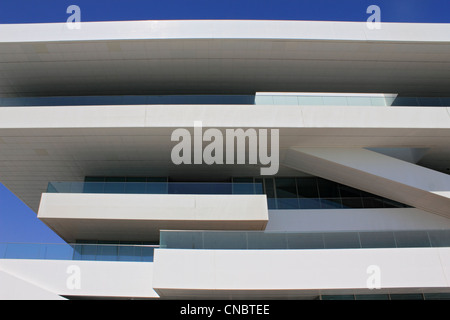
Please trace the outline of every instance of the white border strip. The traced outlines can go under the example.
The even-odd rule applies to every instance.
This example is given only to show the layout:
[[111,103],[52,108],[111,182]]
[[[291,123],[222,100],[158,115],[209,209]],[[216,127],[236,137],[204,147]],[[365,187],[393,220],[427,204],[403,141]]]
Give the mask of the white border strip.
[[314,92],[257,92],[255,96],[312,96],[323,97],[321,96],[330,97],[370,97],[391,98],[395,98],[399,94],[389,93],[346,93]]
[[378,41],[415,42],[439,42],[450,43],[450,24],[404,23],[381,23],[381,28],[372,30],[367,27],[366,22],[307,21],[276,21],[246,20],[160,20],[156,21],[123,21],[101,22],[80,22],[80,29],[69,28],[67,23],[17,24],[0,24],[0,42],[42,42],[65,41],[163,39],[234,39],[319,40]]

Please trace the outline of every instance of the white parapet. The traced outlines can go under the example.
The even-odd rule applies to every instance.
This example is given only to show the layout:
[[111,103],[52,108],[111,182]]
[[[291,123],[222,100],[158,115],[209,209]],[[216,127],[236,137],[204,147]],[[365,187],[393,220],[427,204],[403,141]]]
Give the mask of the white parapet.
[[91,194],[43,193],[38,218],[45,223],[69,243],[78,240],[97,240],[158,241],[160,229],[191,229],[214,230],[264,230],[268,220],[267,200],[265,195],[193,195],[171,194]]
[[159,298],[152,288],[152,282],[153,262],[128,262],[94,261],[48,260],[0,259],[0,279],[2,280],[0,288],[0,299],[27,300],[60,299],[64,296],[78,296],[112,298]]
[[64,298],[53,292],[47,290],[42,287],[13,275],[0,269],[0,281],[1,285],[0,290],[0,300],[64,300]]
[[163,298],[242,298],[246,299],[261,298],[299,298],[323,294],[370,294],[420,292],[443,292],[448,291],[450,271],[450,248],[392,248],[384,249],[259,250],[200,250],[178,249],[155,249],[155,263],[153,275],[153,289]]

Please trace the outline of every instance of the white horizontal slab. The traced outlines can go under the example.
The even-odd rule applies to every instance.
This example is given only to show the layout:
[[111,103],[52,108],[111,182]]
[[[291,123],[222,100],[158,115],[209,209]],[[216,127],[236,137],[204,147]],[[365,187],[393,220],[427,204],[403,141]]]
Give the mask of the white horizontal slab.
[[371,128],[382,129],[393,128],[428,129],[450,129],[450,108],[440,107],[405,107],[393,108],[389,107],[333,106],[233,105],[128,105],[124,106],[75,106],[53,107],[0,107],[0,129],[63,128],[67,129],[86,128],[193,128],[195,121],[201,121],[203,127],[260,128],[354,128],[367,129]]
[[[321,250],[193,250],[159,249],[155,250],[155,263],[153,276],[153,288],[163,298],[204,298],[208,297],[221,298],[298,298],[306,295],[333,294],[367,294],[413,292],[418,289],[422,292],[436,292],[448,290],[450,271],[450,248],[403,248],[401,249],[343,249]],[[368,281],[373,272],[371,266],[378,266],[380,289],[368,289],[372,282]]]
[[1,269],[1,260],[0,263],[0,281],[1,285],[0,292],[0,300],[65,300],[64,298],[35,284],[10,274]]
[[238,230],[263,230],[267,224],[268,218],[267,200],[265,195],[198,195],[156,194],[77,194],[43,193],[38,214],[38,218],[45,223],[59,235],[68,242],[73,242],[77,240],[113,240],[158,241],[160,229],[199,229]]
[[[0,269],[15,277],[20,278],[23,282],[34,285],[55,295],[68,296],[83,296],[112,298],[116,297],[143,298],[159,298],[152,286],[153,262],[122,262],[54,260],[1,259],[0,264]],[[11,282],[11,287],[6,283],[2,283],[1,291],[5,290],[5,297],[15,299],[26,299],[30,296],[26,291],[18,292],[13,295],[11,291],[21,289]],[[29,298],[39,300],[45,298],[45,295],[38,293],[37,295]]]
[[[426,163],[443,171],[448,167],[449,155],[448,142],[450,138],[450,108],[440,107],[403,107],[399,108],[381,107],[360,107],[253,105],[143,105],[137,106],[84,106],[62,107],[0,107],[0,181],[36,212],[41,194],[45,191],[49,181],[82,181],[86,175],[123,176],[153,176],[170,175],[174,177],[225,178],[232,176],[251,176],[260,174],[259,166],[251,165],[230,166],[212,165],[191,165],[175,166],[171,160],[171,151],[176,143],[171,141],[171,133],[178,128],[188,128],[192,133],[194,121],[201,121],[204,128],[255,128],[279,129],[280,143],[280,160],[282,160],[286,149],[293,147],[403,147],[430,148],[430,157],[425,156]],[[295,171],[281,165],[279,175],[294,176]]]
[[270,39],[310,39],[333,40],[362,40],[385,41],[448,41],[448,34],[450,27],[446,24],[418,23],[381,23],[381,29],[370,30],[365,22],[306,21],[223,20],[155,20],[153,21],[122,21],[100,22],[80,22],[80,29],[69,28],[66,23],[12,24],[6,24],[0,25],[0,42],[58,41],[102,40],[167,39]]
[[72,30],[65,23],[33,24],[0,24],[0,84],[2,96],[28,96],[126,94],[231,93],[275,91],[390,92],[411,95],[448,94],[449,24],[405,23],[382,23],[382,29],[370,30],[364,22],[293,21],[221,20],[81,22],[81,28]]

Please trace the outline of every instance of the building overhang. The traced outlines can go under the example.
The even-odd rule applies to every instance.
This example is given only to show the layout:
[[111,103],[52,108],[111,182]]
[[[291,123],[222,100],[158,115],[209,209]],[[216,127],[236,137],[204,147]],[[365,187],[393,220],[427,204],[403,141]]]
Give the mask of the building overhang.
[[158,242],[161,229],[176,229],[237,230],[264,230],[268,221],[267,199],[265,195],[202,195],[158,194],[61,194],[44,193],[39,209],[38,218],[69,243],[73,243],[78,240],[127,241],[149,241]]
[[415,292],[425,293],[430,292],[448,292],[448,269],[446,265],[450,256],[449,248],[393,248],[387,249],[274,250],[223,250],[156,249],[153,279],[153,288],[162,299],[261,299],[312,298],[321,294],[377,294]]
[[221,20],[182,20],[166,21],[82,22],[79,29],[71,29],[64,23],[36,24],[12,24],[0,25],[0,97],[26,96],[138,94],[252,94],[259,91],[359,92],[394,92],[403,95],[450,95],[450,59],[449,24],[397,23],[381,23],[381,29],[369,29],[365,22]]
[[46,192],[48,183],[60,181],[83,181],[85,176],[133,176],[142,177],[169,176],[174,178],[219,181],[235,176],[260,176],[260,168],[269,165],[249,164],[247,156],[245,164],[174,164],[171,158],[171,151],[178,142],[170,140],[173,131],[179,128],[185,128],[193,133],[194,122],[201,120],[204,128],[216,128],[224,132],[228,128],[252,128],[279,129],[280,168],[277,175],[294,176],[302,173],[282,165],[286,150],[293,147],[399,148],[427,148],[426,152],[418,164],[446,173],[449,161],[450,115],[449,107],[368,107],[251,105],[141,105],[137,106],[84,106],[62,107],[0,107],[0,181],[36,212],[43,192]]

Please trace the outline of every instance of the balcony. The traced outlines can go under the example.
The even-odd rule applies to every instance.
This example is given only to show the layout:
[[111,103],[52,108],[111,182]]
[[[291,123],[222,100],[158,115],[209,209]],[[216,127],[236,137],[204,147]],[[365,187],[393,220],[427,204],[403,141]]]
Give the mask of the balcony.
[[209,183],[181,182],[112,182],[108,181],[96,182],[49,182],[46,193],[89,193],[112,194],[266,194],[268,209],[338,209],[391,208],[400,208],[408,206],[392,200],[371,194],[330,181],[316,178],[266,178],[256,182]]
[[267,197],[256,189],[256,184],[234,186],[230,184],[189,183],[183,184],[151,183],[64,183],[58,184],[50,183],[49,192],[42,195],[38,218],[50,227],[67,242],[74,242],[78,240],[127,241],[158,241],[160,229],[251,230],[264,230],[268,221]]
[[83,244],[79,243],[69,244],[20,243],[0,243],[0,274],[2,289],[6,290],[7,296],[21,299],[25,296],[29,299],[61,299],[61,297],[72,297],[79,296],[84,297],[139,298],[150,299],[159,297],[152,287],[154,249],[158,246],[148,245],[101,244]]
[[[352,232],[330,233],[302,233],[228,232],[161,231],[161,247],[155,250],[155,263],[153,287],[161,298],[236,299],[261,299],[290,298],[299,299],[318,295],[375,294],[410,293],[418,289],[422,293],[433,293],[448,292],[450,273],[448,267],[450,260],[450,232],[446,230],[423,231],[419,230],[408,232]],[[379,281],[374,290],[370,281],[375,275]]]

